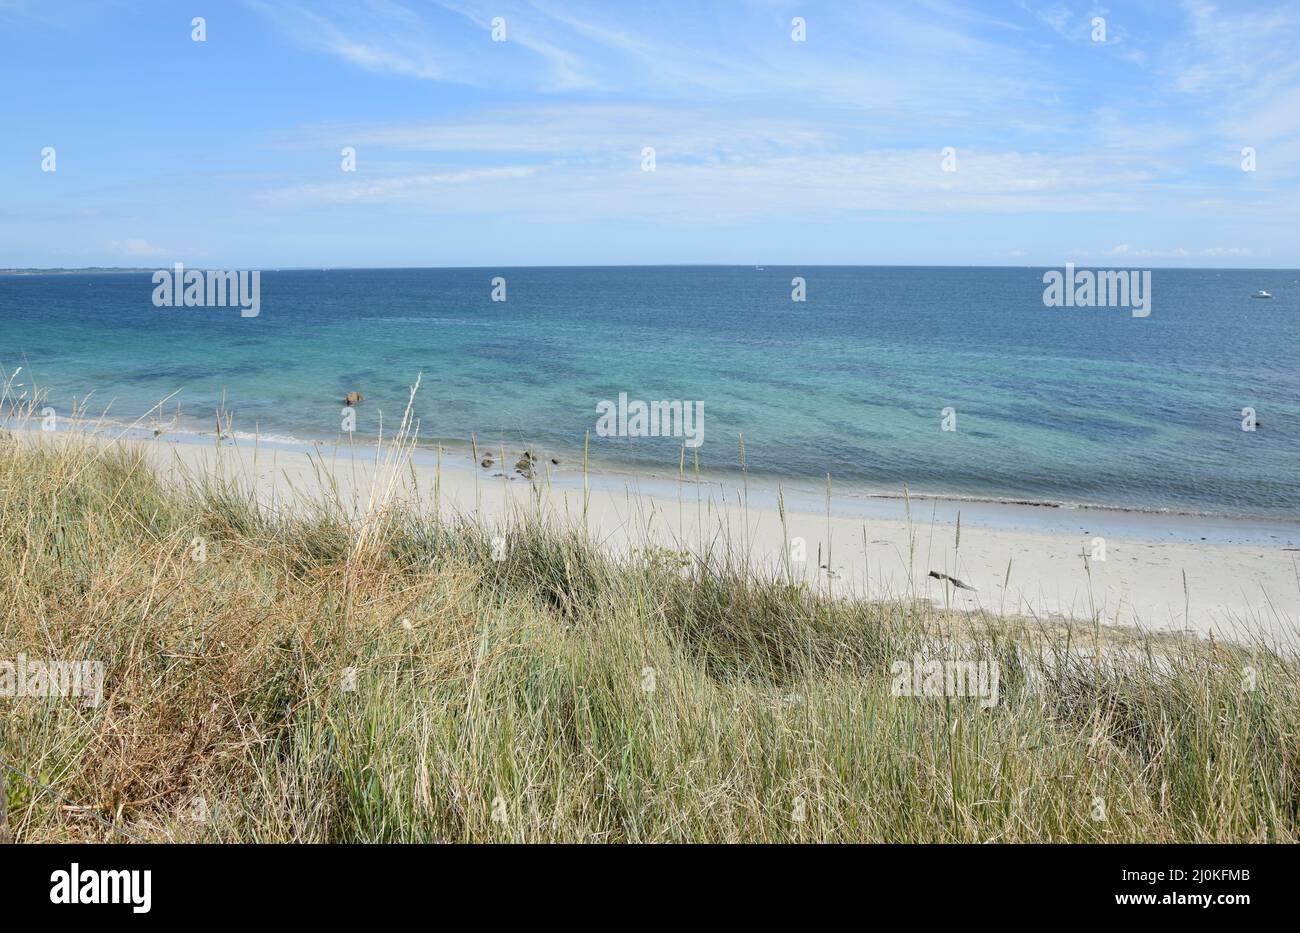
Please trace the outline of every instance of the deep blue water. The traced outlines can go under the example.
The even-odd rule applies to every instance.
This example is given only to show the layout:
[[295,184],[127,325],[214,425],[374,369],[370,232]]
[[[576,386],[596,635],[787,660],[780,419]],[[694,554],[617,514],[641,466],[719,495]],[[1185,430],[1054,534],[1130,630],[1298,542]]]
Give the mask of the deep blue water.
[[[704,469],[735,469],[743,432],[749,472],[876,490],[953,494],[1291,518],[1300,516],[1300,279],[1299,271],[1154,270],[1151,316],[1135,320],[1125,308],[1045,308],[1041,269],[768,266],[287,271],[262,273],[260,316],[245,319],[233,308],[155,309],[149,273],[0,276],[0,364],[28,388],[38,383],[61,416],[77,401],[90,413],[130,422],[173,391],[190,426],[209,427],[222,396],[238,430],[313,440],[338,437],[342,396],[362,391],[356,432],[369,437],[400,418],[410,383],[424,374],[417,411],[424,439],[537,445],[574,455],[590,429],[593,457],[676,470],[680,440],[596,437],[596,402],[627,392],[632,399],[702,400],[705,410]],[[1259,431],[1241,431],[1241,408],[1257,409]],[[789,300],[794,275],[807,280],[807,302]],[[508,301],[491,301],[491,278],[506,278]],[[956,432],[941,431],[941,408],[956,409]],[[1258,288],[1274,292],[1272,301],[1249,298]]]

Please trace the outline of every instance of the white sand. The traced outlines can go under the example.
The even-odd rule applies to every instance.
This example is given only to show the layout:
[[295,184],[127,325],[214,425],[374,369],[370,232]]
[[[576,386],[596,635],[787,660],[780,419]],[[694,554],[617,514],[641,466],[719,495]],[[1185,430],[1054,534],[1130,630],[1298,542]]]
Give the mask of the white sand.
[[[1257,634],[1281,645],[1296,646],[1300,611],[1300,553],[1282,547],[1290,542],[1241,544],[1187,540],[1199,530],[1196,518],[1181,517],[1181,531],[1173,536],[1169,519],[1156,515],[1128,515],[1118,524],[1102,512],[1083,510],[1068,516],[1077,530],[1033,528],[1022,530],[970,523],[970,509],[963,513],[959,547],[954,522],[930,518],[942,510],[913,501],[912,520],[843,514],[833,500],[829,520],[824,512],[786,510],[789,539],[804,538],[806,559],[791,566],[798,578],[840,594],[929,599],[942,606],[1140,626],[1151,631],[1191,631],[1235,639]],[[740,507],[736,490],[685,483],[679,500],[675,484],[608,475],[591,477],[586,524],[609,548],[620,552],[646,544],[699,548],[702,541],[733,548],[767,569],[779,568],[787,539],[773,501]],[[375,448],[358,448],[356,456],[332,448],[322,458],[306,450],[248,444],[180,443],[165,439],[147,444],[164,471],[175,475],[213,469],[254,482],[262,500],[282,507],[298,495],[319,496],[326,475],[349,505],[364,510],[375,473]],[[584,494],[580,465],[549,466],[536,483],[491,476],[502,469],[481,470],[464,456],[445,455],[441,467],[424,454],[398,471],[381,471],[384,486],[391,480],[398,498],[412,499],[412,483],[429,509],[437,490],[440,506],[493,523],[509,508],[537,509],[582,523]],[[1084,560],[1083,553],[1107,524],[1120,530],[1105,532],[1105,560]],[[927,575],[933,569],[975,586],[973,591],[958,589]],[[519,451],[507,451],[510,474]],[[833,578],[822,567],[828,556]]]

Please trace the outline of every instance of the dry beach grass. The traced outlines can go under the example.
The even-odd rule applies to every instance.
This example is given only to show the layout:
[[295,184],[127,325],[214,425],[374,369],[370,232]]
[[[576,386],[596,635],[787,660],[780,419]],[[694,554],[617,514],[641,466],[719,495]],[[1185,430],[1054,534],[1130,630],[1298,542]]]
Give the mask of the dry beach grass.
[[[75,438],[4,437],[0,454],[0,658],[96,659],[106,666],[102,704],[59,697],[0,697],[0,744],[9,827],[16,841],[575,842],[1153,842],[1296,841],[1300,804],[1300,691],[1295,657],[1261,646],[943,611],[919,600],[849,600],[749,568],[728,543],[609,554],[578,524],[524,508],[494,524],[434,514],[383,485],[354,513],[324,491],[289,510],[268,509],[249,487],[210,474],[164,482],[139,447]],[[947,648],[1000,666],[1000,702],[891,695],[891,663]],[[410,433],[402,431],[384,456],[393,477],[402,471]]]

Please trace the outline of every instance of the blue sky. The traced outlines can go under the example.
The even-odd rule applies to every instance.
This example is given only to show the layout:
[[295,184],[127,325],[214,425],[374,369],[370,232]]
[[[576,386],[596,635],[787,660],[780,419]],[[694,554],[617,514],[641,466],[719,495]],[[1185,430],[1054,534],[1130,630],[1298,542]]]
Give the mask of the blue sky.
[[[0,266],[165,265],[178,261],[221,268],[696,263],[786,263],[1300,267],[1300,3],[1154,0],[1105,6],[1068,0],[670,3],[377,0],[198,0],[175,2],[0,0]],[[191,41],[193,16],[206,18],[206,42]],[[356,148],[357,171],[341,170],[344,146]],[[492,18],[505,18],[506,42],[491,41]],[[791,40],[792,18],[806,21],[806,42]],[[56,148],[56,172],[41,171],[46,146]],[[1256,150],[1256,171],[1243,172],[1241,150]],[[956,172],[942,171],[944,147],[956,150]],[[641,152],[653,146],[657,170],[643,172]],[[1105,42],[1093,41],[1093,17],[1105,19]]]

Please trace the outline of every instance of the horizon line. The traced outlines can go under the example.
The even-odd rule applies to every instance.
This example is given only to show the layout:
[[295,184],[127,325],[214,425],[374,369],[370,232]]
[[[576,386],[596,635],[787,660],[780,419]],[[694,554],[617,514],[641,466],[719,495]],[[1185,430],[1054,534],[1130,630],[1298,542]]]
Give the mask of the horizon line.
[[[390,266],[346,266],[287,265],[263,266],[245,270],[283,272],[308,271],[432,271],[530,269],[582,269],[597,268],[620,269],[729,268],[751,268],[757,271],[761,268],[840,268],[1021,269],[1056,269],[1069,264],[1081,269],[1098,268],[1103,269],[1136,268],[1154,271],[1235,271],[1300,272],[1300,267],[1269,266],[1160,266],[1129,263],[1096,263],[1067,260],[1058,264],[980,264],[892,263],[669,263],[516,264],[425,266],[396,265]],[[56,267],[18,266],[0,268],[0,275],[89,272],[102,273],[145,273],[170,269],[178,264],[197,270],[229,270],[240,266],[189,265],[185,263],[174,262],[164,265],[134,266],[101,266],[97,265]]]

